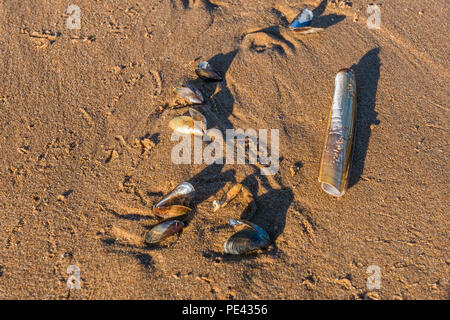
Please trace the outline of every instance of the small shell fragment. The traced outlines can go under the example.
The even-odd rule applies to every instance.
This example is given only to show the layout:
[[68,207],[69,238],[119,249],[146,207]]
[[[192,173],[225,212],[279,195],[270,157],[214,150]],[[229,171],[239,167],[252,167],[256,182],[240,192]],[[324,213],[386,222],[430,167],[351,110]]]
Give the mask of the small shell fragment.
[[308,9],[304,9],[292,22],[289,27],[289,28],[297,33],[302,34],[309,34],[322,31],[324,29],[322,28],[315,28],[311,27],[312,20],[314,15],[312,11]]
[[187,86],[189,87],[179,87],[174,89],[173,91],[177,97],[183,104],[188,105],[203,104],[204,100],[203,96],[199,89],[196,88],[192,86]]
[[165,221],[155,226],[150,230],[145,233],[144,238],[144,242],[148,244],[155,244],[160,242],[181,231],[184,226],[183,222],[176,220],[168,220],[170,221]]
[[340,197],[344,195],[347,185],[354,141],[354,130],[356,118],[356,82],[354,72],[350,69],[342,69],[336,74],[333,102],[330,112],[328,123],[327,134],[323,150],[318,180],[321,184],[322,189],[327,193],[336,197]]
[[207,128],[207,121],[205,116],[197,110],[193,109],[194,108],[189,108],[189,113],[191,117],[194,121],[195,123],[199,123],[200,127],[204,134],[206,134]]
[[224,207],[238,195],[242,188],[242,184],[236,184],[224,195],[220,201],[215,200],[213,201],[214,211],[213,209],[214,212]]
[[202,62],[201,61],[195,71],[198,76],[203,79],[209,81],[220,81],[223,79],[222,78],[217,72],[213,70],[209,63],[205,61]]
[[225,243],[224,246],[225,253],[230,254],[234,254],[236,255],[249,253],[259,249],[265,248],[269,246],[271,242],[270,238],[266,231],[257,225],[248,221],[242,220],[230,219],[228,223],[232,226],[241,225],[245,225],[246,227],[232,235]]
[[289,27],[290,29],[295,30],[299,28],[309,27],[311,25],[313,17],[314,16],[312,11],[308,9],[304,9],[292,22]]

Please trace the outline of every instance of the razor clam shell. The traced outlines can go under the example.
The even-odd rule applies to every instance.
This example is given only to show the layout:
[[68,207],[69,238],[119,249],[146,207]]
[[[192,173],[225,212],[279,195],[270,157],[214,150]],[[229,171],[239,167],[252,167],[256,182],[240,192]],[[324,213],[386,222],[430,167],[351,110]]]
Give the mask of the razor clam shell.
[[314,16],[312,11],[308,9],[304,9],[292,22],[289,27],[290,29],[295,30],[300,28],[309,27],[311,24],[313,17]]
[[173,130],[180,134],[191,134],[199,136],[203,136],[204,134],[203,130],[198,126],[195,125],[195,121],[191,117],[185,116],[181,116],[173,119],[169,122],[169,127]]
[[192,86],[187,86],[189,87],[182,87],[176,88],[175,87],[174,92],[177,96],[179,98],[187,102],[188,105],[199,104],[203,104],[204,100],[203,96],[199,89],[196,88]]
[[201,78],[205,80],[214,81],[220,81],[223,79],[222,78],[217,72],[213,70],[209,63],[205,61],[204,61],[200,63],[199,64],[195,71],[197,75]]
[[156,208],[167,207],[173,205],[189,205],[195,194],[195,189],[191,183],[187,182],[183,182],[178,185],[160,201],[153,207]]
[[226,241],[224,245],[224,249],[225,253],[237,255],[249,253],[256,250],[268,247],[270,242],[263,238],[259,232],[252,228],[246,228],[239,231],[234,234]]
[[329,117],[326,140],[322,155],[319,175],[318,179],[324,192],[336,197],[341,197],[345,192],[347,185],[354,140],[354,131],[356,116],[356,96],[357,92],[355,76],[354,72],[349,69],[343,69],[338,72],[335,81],[335,88],[333,102]]
[[184,226],[183,222],[176,220],[171,220],[169,221],[165,221],[155,226],[150,230],[146,232],[144,238],[144,242],[148,244],[154,244],[160,242],[177,233],[181,231]]

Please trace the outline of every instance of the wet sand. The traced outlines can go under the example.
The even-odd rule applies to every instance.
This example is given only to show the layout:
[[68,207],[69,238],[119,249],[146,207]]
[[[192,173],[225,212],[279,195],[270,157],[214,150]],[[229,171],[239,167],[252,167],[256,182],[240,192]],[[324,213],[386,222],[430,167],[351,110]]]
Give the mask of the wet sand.
[[[0,2],[0,173],[0,299],[449,299],[449,212],[448,207],[449,137],[448,4],[444,1],[375,1],[381,10],[381,30],[368,29],[366,8],[371,1],[353,1],[351,6],[335,6],[325,1],[174,0],[170,1],[77,1],[81,11],[81,30],[66,28],[66,0],[25,2],[7,1]],[[177,165],[172,162],[169,120],[187,110],[167,108],[174,87],[187,84],[197,85],[207,99],[199,109],[208,119],[208,127],[223,130],[232,128],[279,129],[280,172],[273,176],[262,176],[258,168],[252,165],[206,164]],[[352,66],[355,71],[358,89],[357,131],[350,187],[340,200],[321,192],[317,177],[337,70]],[[237,202],[214,213],[212,204],[235,182],[242,182],[254,194],[258,210],[252,220],[267,230],[275,244],[259,253],[245,256],[223,255],[223,244],[235,231],[226,225],[229,218],[240,218],[243,209]],[[197,188],[196,209],[183,233],[158,247],[140,246],[130,235],[142,235],[156,220],[147,214],[152,205],[182,181],[189,181]],[[321,33],[301,36],[286,29],[290,22],[305,6],[314,11],[313,26],[326,29]],[[207,83],[198,79],[194,71],[199,62],[206,60],[225,77],[223,81]],[[81,290],[67,289],[68,266],[77,266],[81,273]],[[380,289],[367,289],[368,266],[380,267]]]

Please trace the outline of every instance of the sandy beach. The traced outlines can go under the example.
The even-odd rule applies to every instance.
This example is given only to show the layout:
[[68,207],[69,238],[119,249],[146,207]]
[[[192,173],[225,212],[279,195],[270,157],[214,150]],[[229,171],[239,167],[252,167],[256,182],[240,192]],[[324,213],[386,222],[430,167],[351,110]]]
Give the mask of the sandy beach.
[[[421,1],[218,0],[76,1],[48,0],[0,1],[0,273],[0,299],[449,299],[449,171],[449,3],[443,0]],[[177,142],[171,141],[170,119],[185,114],[188,109],[173,107],[173,88],[192,84],[203,93],[206,102],[197,108],[208,119],[208,128],[279,130],[279,171],[274,175],[262,175],[258,166],[248,164],[175,164],[170,155]],[[333,95],[335,76],[339,69],[353,68],[358,89],[355,145],[348,189],[344,196],[338,199],[323,192],[317,179]],[[274,243],[266,249],[247,255],[225,255],[224,243],[236,230],[228,225],[229,218],[240,219],[244,207],[236,201],[214,213],[213,201],[219,199],[234,183],[242,183],[254,196],[257,210],[251,221],[265,229]],[[137,241],[157,220],[151,213],[152,206],[184,180],[195,186],[194,209],[182,232],[157,246],[144,246]],[[314,13],[312,25],[325,30],[305,36],[288,29],[290,22],[306,7]],[[223,76],[223,81],[207,82],[198,78],[194,71],[200,61],[206,61]],[[380,29],[369,28],[368,4],[375,4],[380,10]],[[68,28],[68,5],[80,7],[80,28]],[[80,289],[68,289],[69,267],[74,265],[80,272]],[[376,289],[368,287],[368,278],[376,274],[379,283]]]

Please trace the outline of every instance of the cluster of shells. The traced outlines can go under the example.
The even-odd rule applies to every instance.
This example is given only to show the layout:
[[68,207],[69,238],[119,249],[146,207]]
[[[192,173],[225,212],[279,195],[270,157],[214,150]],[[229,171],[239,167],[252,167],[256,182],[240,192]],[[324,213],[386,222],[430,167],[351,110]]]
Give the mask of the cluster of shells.
[[[144,234],[144,242],[148,245],[155,245],[181,232],[185,225],[183,221],[192,210],[195,193],[195,187],[188,182],[182,182],[151,209],[161,221]],[[204,104],[205,98],[199,89],[191,85],[178,87],[173,90],[175,97],[175,104],[188,107],[188,115],[179,116],[172,119],[169,123],[169,127],[174,131],[180,134],[203,136],[207,134],[207,120],[203,114],[193,107]],[[247,220],[229,219],[229,226],[243,227],[231,236],[224,244],[224,251],[228,254],[244,254],[268,247],[272,242],[271,238],[263,228]],[[213,202],[215,212],[224,207],[241,194],[246,206],[246,217],[252,217],[256,210],[256,204],[250,191],[241,184],[236,184],[219,200]],[[292,31],[302,34],[309,34],[321,31],[324,29],[311,27],[313,15],[311,10],[305,9],[293,20],[289,27]],[[222,81],[222,76],[212,68],[208,62],[202,61],[194,71],[203,81]]]
[[[161,242],[172,236],[179,234],[186,225],[183,221],[192,210],[192,205],[195,195],[195,187],[188,182],[183,182],[156,204],[152,209],[156,216],[162,220],[144,235],[144,242],[148,245],[153,245]],[[188,115],[179,116],[172,119],[169,123],[170,128],[180,134],[202,136],[207,134],[207,121],[204,115],[192,106],[203,104],[205,100],[201,91],[192,85],[187,86],[178,87],[173,90],[176,104],[188,107]],[[268,247],[272,241],[266,231],[256,224],[246,220],[229,219],[229,226],[239,226],[243,228],[234,234],[224,243],[224,252],[230,254],[244,254]],[[241,184],[236,184],[225,194],[221,200],[213,202],[215,212],[224,207],[236,198],[238,194],[242,194],[247,207],[247,216],[251,217],[256,210],[255,202],[250,191]],[[195,71],[200,78],[206,81],[222,81],[222,76],[212,68],[208,62],[204,61],[198,65]]]
[[[148,245],[155,245],[181,232],[185,225],[183,221],[192,210],[192,204],[195,197],[195,188],[188,182],[182,182],[175,189],[165,196],[157,204],[153,206],[153,212],[162,221],[144,234],[144,242]],[[229,226],[242,226],[243,228],[231,236],[224,244],[224,252],[230,254],[244,254],[268,247],[272,242],[267,232],[259,226],[249,221],[245,220],[229,219]],[[251,217],[256,210],[255,202],[250,191],[241,184],[236,184],[225,194],[221,200],[213,202],[214,212],[226,206],[241,193],[247,207],[247,215]]]
[[[173,130],[180,134],[190,134],[198,136],[202,136],[206,134],[207,130],[207,121],[204,115],[200,111],[188,106],[202,105],[205,100],[201,91],[192,85],[174,88],[173,92],[175,95],[175,103],[181,105],[190,107],[188,108],[189,116],[180,116],[173,119],[169,122],[169,127]],[[208,62],[204,61],[198,65],[195,71],[200,78],[206,81],[221,81],[222,77],[215,71],[212,68]]]

